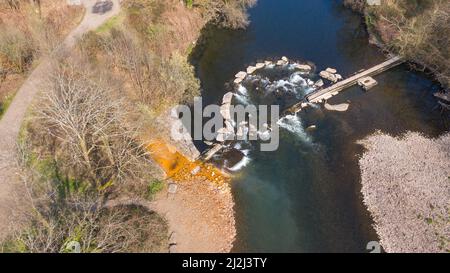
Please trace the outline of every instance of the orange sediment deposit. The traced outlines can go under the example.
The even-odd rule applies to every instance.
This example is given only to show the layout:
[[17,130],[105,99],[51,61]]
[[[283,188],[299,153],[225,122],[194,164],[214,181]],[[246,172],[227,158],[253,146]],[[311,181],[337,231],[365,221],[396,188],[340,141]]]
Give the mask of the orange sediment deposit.
[[162,191],[156,203],[158,210],[163,212],[168,222],[171,232],[176,235],[176,248],[169,251],[174,252],[231,252],[236,233],[234,214],[234,203],[229,184],[230,177],[214,166],[200,161],[192,162],[171,145],[162,140],[151,140],[147,148],[154,160],[166,174],[168,178],[179,185],[176,194],[169,195]]
[[175,147],[161,140],[152,140],[147,147],[151,156],[165,172],[168,178],[170,178],[178,182],[191,181],[195,178],[202,178],[215,183],[219,186],[230,181],[229,176],[219,169],[211,164],[205,163],[197,160],[193,162],[177,151]]

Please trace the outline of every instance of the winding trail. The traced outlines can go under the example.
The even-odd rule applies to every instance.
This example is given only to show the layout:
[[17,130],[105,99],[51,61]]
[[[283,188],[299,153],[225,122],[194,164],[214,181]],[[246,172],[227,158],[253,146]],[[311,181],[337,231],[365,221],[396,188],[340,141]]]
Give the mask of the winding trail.
[[[16,144],[21,126],[27,111],[44,82],[51,67],[51,56],[41,58],[39,64],[29,76],[22,86],[18,91],[8,109],[0,121],[0,239],[4,238],[12,221],[13,214],[15,207],[18,202],[14,199],[15,193],[15,189],[18,179],[18,173],[16,168],[17,156]],[[86,9],[85,15],[82,21],[74,30],[70,32],[61,45],[56,51],[69,50],[74,47],[76,42],[84,33],[97,28],[110,18],[118,14],[120,10],[120,0],[112,0],[114,5],[111,10],[103,14],[96,14],[92,13],[92,8],[97,0],[81,0]]]

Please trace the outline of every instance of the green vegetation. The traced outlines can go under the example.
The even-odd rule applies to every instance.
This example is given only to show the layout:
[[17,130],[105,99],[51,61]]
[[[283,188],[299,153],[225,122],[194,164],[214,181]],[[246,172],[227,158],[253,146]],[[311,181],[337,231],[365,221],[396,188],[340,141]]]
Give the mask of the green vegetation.
[[13,97],[14,90],[21,84],[16,82],[22,80],[33,67],[37,60],[43,55],[53,50],[56,45],[61,41],[69,29],[73,27],[78,21],[82,13],[82,8],[78,7],[69,7],[64,0],[52,0],[51,5],[43,4],[39,1],[13,0],[15,1],[0,1],[0,88],[0,94],[3,98],[0,101],[0,117],[6,110]]
[[3,115],[6,111],[11,103],[14,97],[14,95],[6,95],[5,98],[0,101],[0,119],[1,119]]
[[193,0],[186,0],[185,3],[186,1],[186,5],[188,8],[192,8],[193,6]]
[[103,24],[99,27],[97,29],[95,32],[98,33],[103,33],[108,32],[112,29],[117,27],[121,25],[124,19],[124,17],[123,13],[119,13],[119,15],[114,16],[109,19]]
[[157,180],[153,180],[155,181],[150,182],[148,186],[147,195],[148,193],[148,197],[150,200],[153,196],[155,194],[159,192],[164,189],[165,183],[164,181]]
[[[17,229],[2,245],[3,251],[14,252],[66,252],[69,245],[74,243],[79,244],[81,252],[163,251],[166,246],[167,226],[162,218],[141,205],[118,205],[107,206],[107,200],[119,193],[130,192],[134,193],[145,192],[149,180],[153,181],[153,174],[146,153],[134,139],[133,130],[123,125],[127,107],[111,86],[98,80],[95,73],[75,67],[71,60],[66,60],[54,71],[53,82],[43,96],[42,102],[32,114],[19,134],[20,148],[21,179],[30,194],[24,197],[30,205],[30,212],[23,215],[29,226]],[[161,186],[155,182],[151,189],[155,192]]]

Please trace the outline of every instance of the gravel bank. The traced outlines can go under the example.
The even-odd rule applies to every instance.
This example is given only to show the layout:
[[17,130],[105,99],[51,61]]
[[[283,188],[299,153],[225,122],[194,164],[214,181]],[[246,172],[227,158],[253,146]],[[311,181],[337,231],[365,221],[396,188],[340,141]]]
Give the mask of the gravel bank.
[[435,139],[429,139],[417,133],[409,132],[399,139],[379,133],[377,133],[359,142],[368,149],[359,160],[362,180],[362,191],[364,202],[374,219],[375,223],[375,228],[380,238],[383,248],[388,252],[450,252],[450,133]]

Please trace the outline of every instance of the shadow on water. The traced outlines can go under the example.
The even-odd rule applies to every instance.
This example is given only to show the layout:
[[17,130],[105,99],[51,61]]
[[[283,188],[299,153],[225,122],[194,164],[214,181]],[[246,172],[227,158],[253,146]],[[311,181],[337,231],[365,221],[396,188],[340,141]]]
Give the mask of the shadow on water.
[[[309,110],[300,114],[303,129],[296,133],[281,129],[280,148],[274,152],[254,152],[250,154],[251,162],[235,176],[233,187],[238,234],[234,251],[268,252],[365,252],[367,242],[378,239],[372,225],[370,216],[362,202],[358,159],[364,150],[355,142],[378,130],[398,136],[408,130],[421,132],[429,136],[437,136],[445,131],[440,114],[432,111],[436,103],[431,94],[439,88],[421,74],[410,72],[405,64],[376,77],[380,84],[367,93],[355,87],[330,100],[331,104],[350,101],[350,109],[346,112],[329,112],[321,108]],[[378,49],[368,44],[368,37],[360,17],[343,8],[340,1],[318,0],[260,0],[257,6],[250,11],[252,23],[246,30],[230,31],[209,26],[203,30],[203,40],[192,53],[192,60],[202,84],[204,103],[218,103],[225,92],[225,84],[234,78],[234,74],[257,61],[284,56],[294,59],[312,61],[321,69],[334,66],[342,75],[347,76],[363,68],[367,68],[386,59]],[[303,131],[310,125],[316,125],[317,129],[313,131]]]

